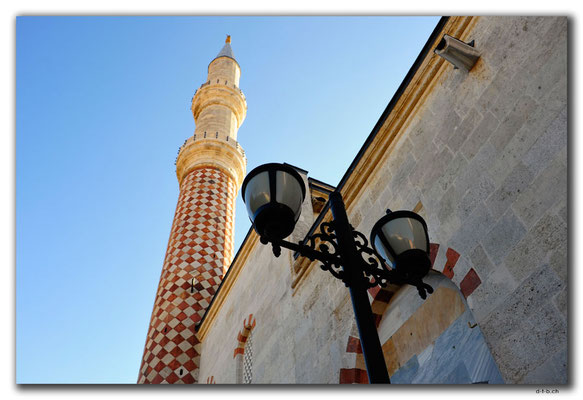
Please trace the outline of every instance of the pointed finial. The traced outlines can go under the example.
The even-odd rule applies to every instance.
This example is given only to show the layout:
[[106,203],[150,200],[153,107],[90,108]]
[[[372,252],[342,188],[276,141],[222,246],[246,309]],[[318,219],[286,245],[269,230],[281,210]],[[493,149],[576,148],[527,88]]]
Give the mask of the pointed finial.
[[231,41],[231,37],[232,36],[228,35],[227,36],[225,43],[230,43]]

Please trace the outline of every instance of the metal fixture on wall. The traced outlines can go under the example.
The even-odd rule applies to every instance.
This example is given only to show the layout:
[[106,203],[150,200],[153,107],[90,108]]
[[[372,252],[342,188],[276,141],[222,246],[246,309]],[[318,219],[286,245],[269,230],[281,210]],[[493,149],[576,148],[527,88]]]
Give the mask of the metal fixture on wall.
[[241,191],[250,219],[263,244],[271,243],[274,255],[279,257],[282,247],[295,251],[305,257],[322,262],[321,268],[328,271],[335,277],[343,281],[350,291],[364,358],[370,383],[390,383],[386,365],[368,297],[367,289],[379,285],[385,288],[389,283],[414,285],[423,299],[434,290],[422,280],[432,266],[429,257],[429,240],[425,221],[418,214],[408,211],[387,212],[374,226],[371,233],[371,249],[364,234],[355,230],[349,223],[341,194],[337,191],[330,193],[329,198],[333,221],[320,224],[320,232],[307,237],[307,244],[289,242],[283,239],[292,233],[300,215],[302,203],[306,193],[304,182],[298,172],[287,164],[270,163],[259,166],[249,173],[243,182]]
[[442,39],[434,50],[434,53],[443,58],[454,65],[454,69],[463,69],[467,71],[470,71],[477,61],[481,54],[474,48],[474,41],[467,43],[448,35],[444,35]]

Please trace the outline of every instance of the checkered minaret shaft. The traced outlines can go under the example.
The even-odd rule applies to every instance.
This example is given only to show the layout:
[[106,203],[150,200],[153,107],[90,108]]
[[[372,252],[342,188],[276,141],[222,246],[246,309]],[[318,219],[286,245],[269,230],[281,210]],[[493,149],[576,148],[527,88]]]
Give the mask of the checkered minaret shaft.
[[202,319],[233,258],[234,252],[234,217],[236,196],[246,170],[246,161],[244,153],[236,139],[238,129],[245,117],[247,108],[245,99],[239,87],[240,67],[234,58],[228,36],[226,44],[216,58],[209,64],[207,81],[195,92],[191,107],[196,126],[195,132],[180,148],[176,163],[176,174],[181,187],[153,309],[139,372],[138,383],[198,383],[201,345],[197,337],[196,326]]
[[218,169],[210,168],[200,168],[193,171],[185,178],[182,184],[152,316],[140,372],[139,383],[193,383],[197,381],[199,346],[195,331],[195,324],[199,322],[223,278],[225,268],[229,266],[233,256],[233,230],[236,189],[235,182]]

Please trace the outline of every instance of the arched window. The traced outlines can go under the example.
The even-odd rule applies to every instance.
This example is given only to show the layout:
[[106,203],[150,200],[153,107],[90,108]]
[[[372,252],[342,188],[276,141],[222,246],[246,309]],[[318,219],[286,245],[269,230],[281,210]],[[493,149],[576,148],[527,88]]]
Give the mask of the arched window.
[[252,332],[256,324],[256,320],[254,319],[253,314],[250,314],[248,318],[243,323],[243,328],[239,333],[237,337],[237,346],[234,351],[234,356],[236,364],[236,383],[241,384],[248,384],[252,383],[253,377],[253,347]]

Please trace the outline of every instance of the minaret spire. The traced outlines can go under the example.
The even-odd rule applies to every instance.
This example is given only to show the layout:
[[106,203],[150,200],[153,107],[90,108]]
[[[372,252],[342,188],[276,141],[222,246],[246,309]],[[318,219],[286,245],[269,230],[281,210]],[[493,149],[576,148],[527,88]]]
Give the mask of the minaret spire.
[[196,334],[195,325],[201,320],[233,258],[234,250],[234,217],[236,196],[246,172],[246,160],[243,150],[236,140],[238,130],[246,115],[247,107],[245,97],[239,88],[240,66],[235,60],[228,35],[225,44],[218,56],[209,63],[207,81],[195,92],[191,108],[195,123],[194,135],[188,139],[180,149],[176,162],[176,172],[180,188],[180,192],[145,346],[138,383],[197,383],[200,355],[200,343]]
[[215,58],[215,60],[221,57],[228,57],[232,59],[232,60],[236,62],[231,46],[231,36],[227,35],[225,42],[225,44],[221,50]]

